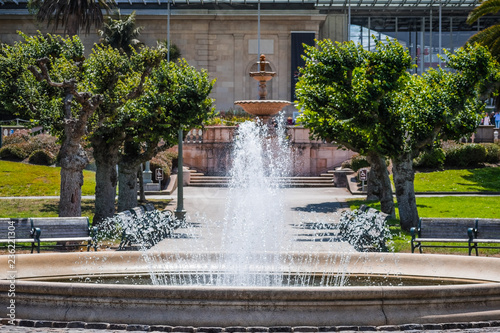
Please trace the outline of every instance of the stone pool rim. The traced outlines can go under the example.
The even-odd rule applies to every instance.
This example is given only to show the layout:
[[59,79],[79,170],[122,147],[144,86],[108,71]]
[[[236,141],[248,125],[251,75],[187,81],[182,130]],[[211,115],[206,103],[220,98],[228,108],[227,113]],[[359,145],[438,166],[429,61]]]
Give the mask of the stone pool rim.
[[[484,284],[402,287],[398,286],[354,287],[229,287],[106,285],[29,281],[15,280],[16,319],[127,323],[183,326],[256,326],[385,325],[393,325],[409,323],[432,323],[494,320],[500,317],[500,259],[496,258],[441,255],[366,253],[353,255],[350,271],[385,270],[392,274],[398,271],[406,275],[431,276],[442,276],[446,274],[453,277],[487,280]],[[16,255],[17,277],[21,279],[43,275],[57,275],[100,269],[124,272],[143,267],[140,252],[99,252],[95,253],[76,253]],[[0,272],[0,304],[8,304],[9,271]],[[7,256],[0,256],[1,267],[7,267]],[[103,260],[96,265],[91,264],[92,260]]]

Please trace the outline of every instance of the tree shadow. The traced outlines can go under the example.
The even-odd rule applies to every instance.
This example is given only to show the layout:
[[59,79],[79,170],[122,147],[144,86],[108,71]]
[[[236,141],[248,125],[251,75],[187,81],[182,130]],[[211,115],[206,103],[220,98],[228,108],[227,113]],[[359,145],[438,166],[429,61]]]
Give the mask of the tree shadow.
[[343,209],[342,203],[336,202],[322,202],[324,203],[312,204],[308,204],[304,206],[296,207],[292,207],[292,210],[302,212],[328,213],[333,213],[339,211],[342,207]]
[[[468,181],[468,184],[457,183],[457,184],[467,186],[472,189],[479,192],[500,192],[500,167],[485,167],[487,168],[467,169],[472,174],[462,176],[463,179]],[[474,185],[469,184],[471,183],[474,183]]]

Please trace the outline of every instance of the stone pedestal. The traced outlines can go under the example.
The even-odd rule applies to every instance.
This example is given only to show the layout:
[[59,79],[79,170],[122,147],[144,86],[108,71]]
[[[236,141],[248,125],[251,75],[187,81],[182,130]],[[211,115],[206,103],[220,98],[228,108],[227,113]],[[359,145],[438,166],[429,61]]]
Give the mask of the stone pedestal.
[[347,168],[343,169],[334,170],[333,175],[334,173],[334,179],[335,187],[348,187],[348,183],[347,176],[355,172],[351,169]]

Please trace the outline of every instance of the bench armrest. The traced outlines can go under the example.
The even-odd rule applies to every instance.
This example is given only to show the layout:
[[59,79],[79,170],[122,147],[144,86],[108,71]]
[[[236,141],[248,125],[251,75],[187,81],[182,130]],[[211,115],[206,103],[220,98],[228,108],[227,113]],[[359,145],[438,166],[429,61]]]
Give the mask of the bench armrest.
[[31,235],[35,241],[39,241],[40,240],[41,230],[40,228],[32,228],[31,233]]
[[477,238],[477,229],[475,228],[468,228],[467,233],[468,233],[469,241],[471,241],[475,238]]
[[418,228],[414,227],[413,226],[410,230],[410,232],[412,239],[414,239],[418,236],[419,230]]

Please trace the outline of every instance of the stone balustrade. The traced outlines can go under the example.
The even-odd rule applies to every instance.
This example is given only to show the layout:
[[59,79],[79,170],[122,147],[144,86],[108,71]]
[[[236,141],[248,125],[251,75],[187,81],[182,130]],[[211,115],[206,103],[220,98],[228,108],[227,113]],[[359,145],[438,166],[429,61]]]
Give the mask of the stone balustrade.
[[[184,164],[208,175],[227,175],[231,164],[231,150],[236,126],[207,126],[202,129],[193,129],[188,132],[184,141]],[[292,149],[292,162],[293,160],[292,173],[293,176],[315,176],[339,166],[344,161],[350,158],[354,153],[350,151],[339,149],[337,145],[325,143],[315,140],[310,139],[309,130],[302,127],[295,126],[287,128],[287,132]]]

